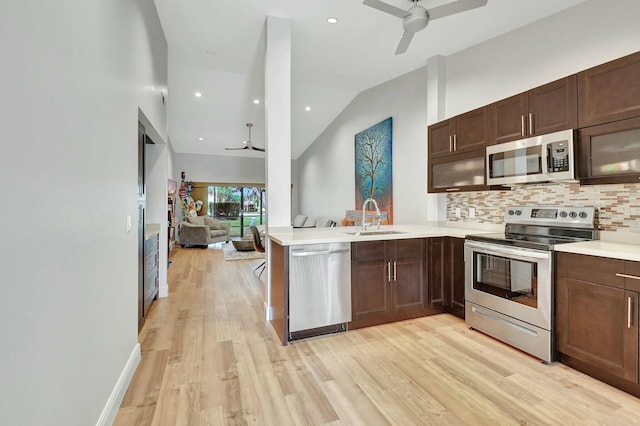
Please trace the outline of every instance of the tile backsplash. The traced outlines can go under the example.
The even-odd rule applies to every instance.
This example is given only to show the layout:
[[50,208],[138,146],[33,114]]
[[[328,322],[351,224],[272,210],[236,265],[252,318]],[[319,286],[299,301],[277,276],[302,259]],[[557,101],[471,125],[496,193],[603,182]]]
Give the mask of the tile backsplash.
[[[490,191],[447,194],[447,221],[457,221],[502,224],[506,206],[527,205],[590,206],[597,207],[596,220],[599,229],[605,231],[625,231],[640,232],[640,184],[584,185],[565,183],[555,183],[551,184],[539,184],[519,185],[508,191]],[[469,208],[475,208],[475,218],[469,218]],[[461,218],[456,217],[456,208],[460,208]]]

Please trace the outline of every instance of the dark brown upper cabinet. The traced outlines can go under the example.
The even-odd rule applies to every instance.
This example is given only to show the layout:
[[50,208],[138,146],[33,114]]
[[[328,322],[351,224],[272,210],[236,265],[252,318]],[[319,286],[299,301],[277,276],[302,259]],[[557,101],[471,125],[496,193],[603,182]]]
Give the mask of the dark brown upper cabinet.
[[640,52],[638,52],[578,73],[579,123],[580,128],[603,124],[635,117],[640,117]]
[[578,131],[577,161],[578,178],[582,184],[640,183],[640,117],[623,120],[585,128]]
[[572,75],[500,101],[491,105],[489,114],[490,118],[492,139],[488,145],[496,144],[573,128],[577,128],[577,84],[576,75]]
[[458,153],[433,159],[429,157],[428,166],[428,193],[442,192],[473,191],[487,190],[491,189],[485,185],[485,149],[480,149],[474,151]]
[[489,129],[486,111],[483,107],[432,125],[428,129],[428,147],[429,159],[434,158],[441,157],[453,154],[483,149],[488,141],[489,137]]
[[428,192],[471,191],[488,189],[485,185],[485,168],[484,149],[490,137],[487,107],[482,107],[432,125],[428,129]]

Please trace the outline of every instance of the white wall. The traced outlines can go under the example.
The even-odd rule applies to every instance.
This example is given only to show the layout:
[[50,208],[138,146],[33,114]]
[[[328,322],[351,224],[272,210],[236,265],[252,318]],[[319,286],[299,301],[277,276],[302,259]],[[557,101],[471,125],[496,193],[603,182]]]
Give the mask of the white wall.
[[422,223],[427,217],[426,172],[427,75],[425,66],[405,75],[360,93],[297,160],[299,212],[311,216],[321,215],[342,218],[347,209],[362,208],[355,205],[354,136],[359,132],[389,117],[393,118],[392,138],[394,223]]
[[298,160],[291,160],[291,181],[292,189],[291,194],[292,198],[292,202],[291,209],[292,207],[291,217],[294,218],[298,214],[302,214],[300,210],[299,187]]
[[[445,58],[445,94],[446,118],[468,111],[590,67],[640,50],[640,25],[636,24],[640,11],[640,2],[636,0],[619,0],[611,1],[591,0],[553,16]],[[353,140],[355,134],[389,116],[393,117],[394,223],[418,223],[434,218],[433,212],[437,210],[439,219],[445,220],[445,196],[426,195],[426,145],[427,105],[438,105],[443,99],[436,99],[430,104],[426,87],[428,79],[426,68],[421,68],[389,82],[360,93],[316,140],[298,160],[297,175],[300,213],[343,217],[345,209],[354,208],[354,162]]]
[[[0,50],[3,64],[0,70],[0,128],[0,180],[5,191],[2,213],[3,228],[0,247],[1,292],[0,305],[0,414],[3,424],[40,425],[95,425],[107,405],[116,383],[137,351],[137,241],[135,225],[130,233],[126,233],[126,216],[137,217],[137,133],[138,107],[145,112],[161,136],[166,136],[166,113],[158,91],[166,85],[166,44],[152,1],[104,1],[26,2],[22,0],[3,0],[0,4]],[[109,422],[109,413],[101,420]]]
[[637,19],[640,14],[640,0],[616,0],[612,1],[590,0],[553,16],[448,57],[447,62],[446,108],[447,118],[530,89],[602,63],[615,59],[640,50],[640,26]]
[[173,156],[173,169],[177,178],[173,179],[180,183],[180,172],[185,171],[187,180],[197,182],[236,183],[265,183],[265,158],[257,158],[207,155],[175,153]]

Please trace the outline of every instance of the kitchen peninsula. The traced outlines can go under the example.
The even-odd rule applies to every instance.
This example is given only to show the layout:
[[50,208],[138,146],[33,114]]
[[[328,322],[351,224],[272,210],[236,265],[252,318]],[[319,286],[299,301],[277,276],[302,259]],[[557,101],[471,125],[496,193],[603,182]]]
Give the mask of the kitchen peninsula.
[[[464,317],[464,261],[463,257],[464,237],[470,234],[501,231],[502,225],[479,225],[476,229],[434,223],[425,225],[386,225],[363,232],[361,227],[349,227],[294,229],[288,228],[270,229],[267,236],[271,241],[271,302],[273,313],[271,323],[284,345],[296,338],[289,330],[289,306],[290,252],[298,247],[317,244],[340,243],[350,245],[350,281],[351,295],[350,299],[351,319],[346,326],[351,329],[446,312]],[[311,330],[321,335],[324,330]]]

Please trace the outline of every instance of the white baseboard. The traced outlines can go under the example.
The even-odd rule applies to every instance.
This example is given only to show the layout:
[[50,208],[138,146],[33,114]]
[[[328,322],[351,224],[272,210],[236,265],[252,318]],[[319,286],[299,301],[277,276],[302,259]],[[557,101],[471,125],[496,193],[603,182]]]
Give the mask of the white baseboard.
[[96,424],[98,426],[111,426],[130,383],[138,365],[141,359],[141,350],[140,345],[138,342],[134,348],[105,406]]
[[158,298],[164,298],[168,297],[168,285],[162,285],[164,286],[159,286],[158,293]]
[[274,316],[274,311],[272,306],[268,306],[265,302],[264,304],[266,315],[266,320],[269,321],[273,320]]

